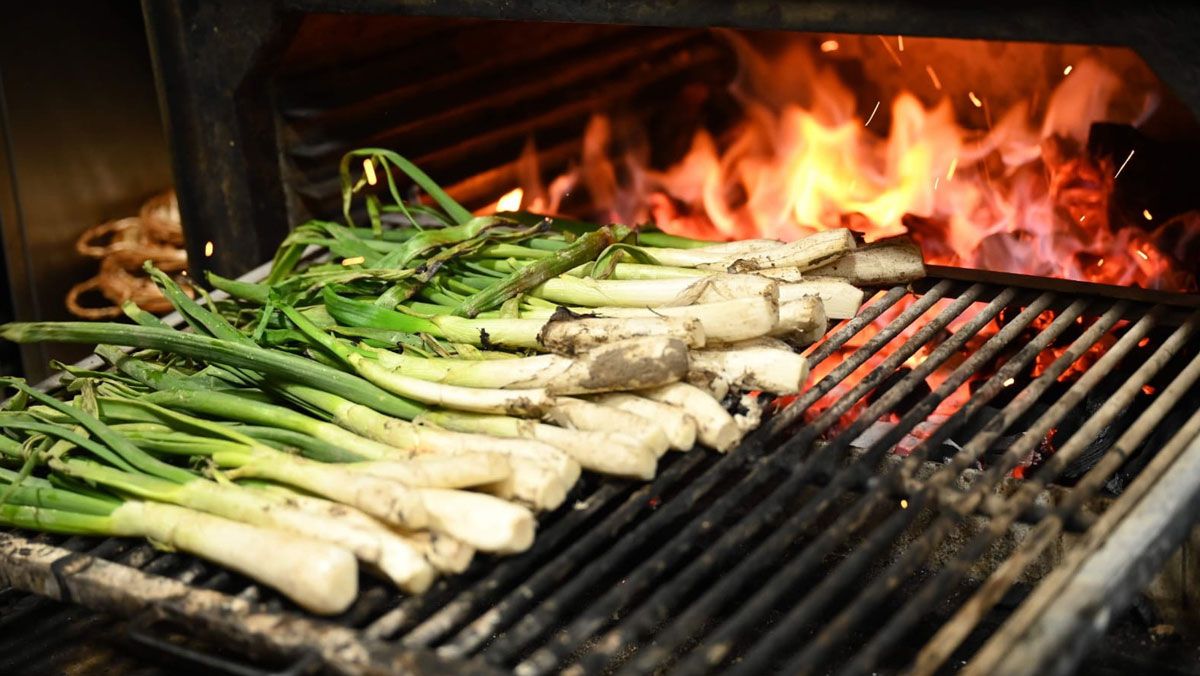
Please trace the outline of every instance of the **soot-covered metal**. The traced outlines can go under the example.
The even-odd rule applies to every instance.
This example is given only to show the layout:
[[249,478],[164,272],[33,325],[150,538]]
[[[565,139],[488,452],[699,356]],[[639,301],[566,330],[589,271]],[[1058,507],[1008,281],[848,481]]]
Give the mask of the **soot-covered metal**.
[[[1192,525],[1197,507],[1200,418],[1200,317],[1190,298],[1168,305],[1105,297],[1101,285],[1079,294],[1067,283],[1037,279],[1046,290],[934,276],[915,288],[880,290],[858,316],[837,326],[809,354],[815,368],[831,358],[837,366],[727,456],[700,451],[672,456],[651,485],[589,477],[558,511],[543,517],[535,547],[518,557],[478,560],[464,575],[443,580],[422,597],[406,597],[367,577],[358,603],[333,621],[307,619],[272,592],[186,556],[154,552],[147,544],[83,538],[30,540],[14,532],[0,539],[5,582],[118,614],[164,619],[258,656],[314,660],[338,672],[398,668],[520,673],[601,672],[867,673],[902,669],[928,674],[952,664],[970,673],[1069,673],[1110,619],[1119,615]],[[931,426],[931,417],[956,389],[976,382],[968,400]],[[1103,594],[1090,587],[1064,596],[1097,566],[1110,571]],[[1052,435],[1055,448],[1017,480],[1010,474]],[[849,388],[827,409],[816,405],[839,385]],[[906,458],[892,454],[898,442],[919,435]],[[865,378],[851,379],[860,367],[886,354]],[[1087,613],[1061,612],[1063,601],[1088,607]],[[1071,376],[1071,367],[1090,354],[1090,368]],[[1035,378],[1028,371],[1041,357],[1044,367]],[[860,332],[866,342],[846,350]],[[983,335],[981,347],[962,351]],[[936,388],[925,379],[943,374]]]

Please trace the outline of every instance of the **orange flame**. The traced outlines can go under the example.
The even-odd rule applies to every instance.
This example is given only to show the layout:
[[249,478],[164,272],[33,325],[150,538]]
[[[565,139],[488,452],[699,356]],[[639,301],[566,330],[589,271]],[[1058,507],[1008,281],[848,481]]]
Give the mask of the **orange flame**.
[[510,212],[520,209],[524,193],[523,189],[519,187],[507,193],[498,200],[496,207],[496,212]]
[[[616,163],[608,154],[615,141],[617,121],[601,114],[593,117],[584,134],[581,164],[538,193],[525,207],[557,209],[563,195],[582,183],[600,218],[624,222],[654,222],[668,232],[715,240],[766,237],[788,240],[833,227],[852,227],[871,241],[908,232],[921,244],[928,262],[1182,291],[1195,285],[1188,274],[1173,269],[1170,256],[1157,248],[1155,234],[1141,225],[1109,223],[1109,195],[1133,153],[1118,168],[1094,161],[1083,150],[1093,121],[1137,122],[1154,108],[1151,95],[1132,113],[1128,101],[1116,102],[1124,83],[1099,61],[1083,55],[1063,69],[1038,116],[1030,99],[992,98],[1008,110],[993,121],[989,96],[957,79],[940,78],[931,64],[886,66],[909,73],[908,86],[888,101],[858,96],[829,63],[874,42],[841,35],[838,40],[795,40],[768,56],[737,34],[726,34],[743,68],[732,90],[743,112],[741,121],[721,134],[701,128],[680,160],[663,170],[647,166],[645,152],[630,151]],[[937,91],[910,76],[926,71]],[[913,92],[920,89],[938,100],[928,106]],[[890,40],[879,40],[888,58],[897,56]],[[916,57],[928,40],[904,52]]]

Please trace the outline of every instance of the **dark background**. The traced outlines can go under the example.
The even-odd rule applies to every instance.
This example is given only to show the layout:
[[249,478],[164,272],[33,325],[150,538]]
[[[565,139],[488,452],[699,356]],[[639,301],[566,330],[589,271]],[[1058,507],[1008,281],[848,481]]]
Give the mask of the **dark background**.
[[[135,214],[144,200],[171,185],[170,169],[140,5],[132,0],[60,0],[40,3],[7,3],[0,11],[0,234],[4,256],[0,261],[0,322],[19,315],[23,320],[70,319],[63,302],[69,287],[95,274],[97,263],[78,255],[72,246],[81,230],[104,221]],[[0,344],[0,373],[22,372],[33,381],[46,376],[48,358],[74,361],[88,352],[80,346],[26,346],[19,351],[12,344]]]

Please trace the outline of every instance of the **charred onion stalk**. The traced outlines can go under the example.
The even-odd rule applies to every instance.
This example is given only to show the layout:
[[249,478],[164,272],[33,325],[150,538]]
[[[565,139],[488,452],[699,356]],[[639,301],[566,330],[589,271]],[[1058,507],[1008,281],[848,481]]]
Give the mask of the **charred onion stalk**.
[[[787,243],[767,239],[713,243],[615,224],[603,226],[526,213],[473,216],[411,162],[389,150],[365,149],[346,154],[341,165],[344,224],[315,220],[298,226],[280,247],[264,283],[208,277],[230,300],[201,303],[156,269],[149,273],[192,330],[178,331],[132,305],[125,310],[134,323],[19,323],[0,326],[0,339],[90,343],[116,371],[102,374],[66,366],[69,403],[37,392],[17,380],[2,381],[19,394],[0,408],[0,454],[22,470],[0,470],[0,524],[59,532],[143,537],[211,559],[269,584],[315,613],[341,613],[356,595],[356,560],[410,594],[423,592],[438,574],[463,572],[477,553],[511,554],[532,546],[538,510],[556,509],[585,470],[642,480],[653,479],[661,454],[700,446],[730,452],[762,416],[748,392],[798,394],[808,378],[808,361],[794,349],[821,339],[829,322],[855,316],[867,287],[909,282],[925,273],[918,249],[901,240],[860,245],[848,230],[833,229]],[[401,177],[423,189],[430,204],[401,199]],[[742,410],[732,415],[721,402],[740,398]],[[323,261],[305,261],[311,246],[327,254]]]

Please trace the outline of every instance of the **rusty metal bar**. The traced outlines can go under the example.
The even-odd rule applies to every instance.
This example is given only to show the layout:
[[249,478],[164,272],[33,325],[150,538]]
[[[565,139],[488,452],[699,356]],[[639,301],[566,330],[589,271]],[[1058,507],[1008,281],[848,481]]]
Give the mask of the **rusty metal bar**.
[[[1137,322],[1087,371],[1075,382],[1065,395],[1058,399],[1027,430],[1025,436],[999,458],[955,505],[939,504],[942,511],[938,521],[947,524],[942,528],[930,528],[934,538],[940,539],[940,535],[949,525],[973,511],[978,504],[1021,459],[1035,448],[1050,430],[1080,402],[1109,372],[1149,331],[1156,321],[1152,311]],[[924,584],[916,596],[886,622],[880,631],[858,651],[841,673],[862,673],[871,670],[885,650],[934,605],[966,569],[962,563],[968,558],[972,563],[984,550],[986,531],[961,554],[930,583]],[[1087,421],[1089,426],[1101,416],[1097,416]],[[1132,392],[1140,390],[1140,381]],[[944,470],[942,476],[949,478],[949,473]],[[928,483],[935,483],[936,477]]]
[[[913,599],[898,613],[888,620],[884,627],[856,656],[846,671],[853,672],[868,668],[921,617],[924,611],[949,592],[994,541],[1008,530],[1019,514],[1037,498],[1042,488],[1059,474],[1075,456],[1126,408],[1141,391],[1141,387],[1175,355],[1192,333],[1192,325],[1184,325],[1174,332],[1171,336],[1070,438],[1032,477],[1027,477],[1015,494],[1008,498],[1005,513],[989,521],[986,527],[961,549],[953,561],[939,571],[932,581],[927,581]],[[1142,336],[1136,327],[1121,339],[1127,341],[1124,347],[1119,341],[1107,354],[1120,354],[1133,348]],[[1063,416],[1073,405],[1069,393],[1057,402],[1043,417],[1056,413],[1053,408],[1059,407]],[[1105,368],[1098,362],[1094,368],[1101,376],[1106,375]],[[979,495],[980,491],[973,487],[971,495]]]
[[[675,567],[742,502],[751,496],[769,494],[776,489],[767,487],[781,478],[780,470],[787,470],[790,460],[788,452],[800,453],[820,434],[831,426],[858,399],[864,396],[938,331],[958,316],[983,289],[977,285],[939,314],[938,318],[919,331],[926,340],[903,345],[837,403],[752,470],[726,493],[704,507],[688,525],[676,530],[668,542],[600,600],[590,603],[588,613],[572,622],[565,631],[557,632],[551,642],[522,661],[518,668],[529,673],[540,673],[553,670],[561,657],[607,621],[607,617],[625,604],[632,595],[654,583],[660,573]],[[822,382],[831,381],[827,387],[820,384],[810,392],[834,387],[834,374],[849,366],[842,378],[849,374],[876,351],[930,308],[950,290],[952,283],[939,286],[905,310],[883,330]],[[519,632],[509,631],[488,654],[503,647],[502,654],[509,654],[530,642],[543,624],[544,620],[518,625]],[[794,470],[796,475],[811,476],[817,464],[809,462]],[[764,520],[771,515],[755,509],[755,520]],[[662,516],[665,510],[659,510],[651,519]],[[633,541],[628,536],[621,544]],[[608,567],[602,559],[598,565]]]
[[[918,538],[888,570],[860,592],[854,602],[847,606],[789,665],[790,674],[815,668],[850,629],[863,621],[933,549],[934,545],[951,525],[943,519],[938,521],[925,536]],[[1002,432],[1031,406],[1059,375],[1063,372],[1122,317],[1127,308],[1120,304],[1111,308],[1097,322],[1074,341],[1064,354],[1038,379],[1034,381],[1005,408],[1000,423],[990,425],[979,433],[933,478],[924,484],[925,490],[934,491],[947,484],[985,451]],[[785,616],[757,646],[755,652],[736,666],[735,673],[753,673],[764,666],[767,660],[791,646],[793,639],[838,590],[861,579],[857,575],[842,572],[864,564],[872,555],[859,556],[853,555],[820,583],[806,599]],[[993,397],[1004,388],[1003,381],[994,376],[975,394],[978,398],[982,392]],[[890,544],[891,540],[872,535],[860,551],[872,552]],[[915,471],[921,460],[910,456],[900,470],[902,476]],[[898,520],[907,519],[905,510],[890,518]]]
[[[1145,586],[1191,529],[1192,520],[1178,517],[1200,511],[1200,410],[1161,451],[1135,483],[1135,487],[1115,504],[1111,520],[1106,512],[1078,550],[1079,555],[1061,569],[1071,582],[1062,587],[1058,600],[1028,627],[1022,649],[992,672],[1000,676],[1025,673],[1069,674],[1088,648],[1098,640],[1113,619],[1113,610],[1127,607],[1136,593]],[[1024,670],[1028,664],[1044,665],[1032,670]]]
[[[850,467],[836,475],[823,492],[777,528],[770,537],[731,568],[721,566],[722,573],[713,586],[681,614],[670,613],[665,597],[672,591],[665,587],[643,605],[643,620],[633,616],[622,623],[622,633],[611,632],[600,640],[599,645],[620,645],[632,640],[628,626],[634,623],[634,631],[645,632],[655,623],[671,618],[670,626],[656,636],[654,643],[641,651],[626,673],[651,673],[677,646],[700,635],[704,624],[737,598],[737,614],[722,623],[680,670],[685,674],[710,669],[722,662],[730,646],[768,611],[782,590],[787,589],[822,560],[834,546],[861,528],[888,491],[885,482],[878,482],[872,491],[844,513],[783,570],[772,571],[782,554],[832,502],[832,498],[845,491],[849,482],[868,476],[875,462],[890,449],[893,439],[880,439]],[[1007,345],[1050,303],[1051,295],[1044,294],[1000,332],[991,338],[940,386],[906,414],[896,426],[900,435],[926,418],[938,405]],[[915,383],[922,381],[1016,298],[1011,289],[999,295],[905,379]],[[897,385],[860,417],[868,421],[889,410],[910,393]],[[842,433],[826,453],[839,456],[857,435],[851,430]],[[739,529],[721,539],[740,543],[744,535]],[[757,591],[747,598],[742,594],[747,585],[757,585]],[[706,553],[705,564],[717,560]],[[688,570],[697,568],[697,561]]]
[[[1067,519],[1081,507],[1084,501],[1100,490],[1104,481],[1124,463],[1200,377],[1199,355],[1161,392],[1155,400],[1122,435],[1052,513],[1034,528],[1010,556],[923,648],[910,672],[915,676],[932,674],[959,645],[1018,578],[1020,574],[1060,533]],[[1036,496],[1036,489],[1057,475],[1099,430],[1112,412],[1128,405],[1145,383],[1181,349],[1200,321],[1198,316],[1177,330],[1113,397],[1110,401],[1068,440],[1037,474],[1008,501],[1006,512],[990,525],[992,535],[997,536],[996,529],[1007,526]]]
[[[269,644],[277,654],[299,658],[314,650],[333,672],[350,674],[373,670],[439,674],[445,663],[435,661],[433,654],[414,651],[401,651],[381,643],[365,643],[351,630],[326,622],[312,620],[290,613],[270,612],[245,601],[79,553],[36,542],[14,534],[0,533],[0,583],[60,600],[78,603],[90,608],[129,617],[143,613],[152,606],[162,617],[183,619],[190,627],[220,636],[224,640],[251,653]],[[490,674],[494,671],[476,662],[460,662],[455,673]]]

